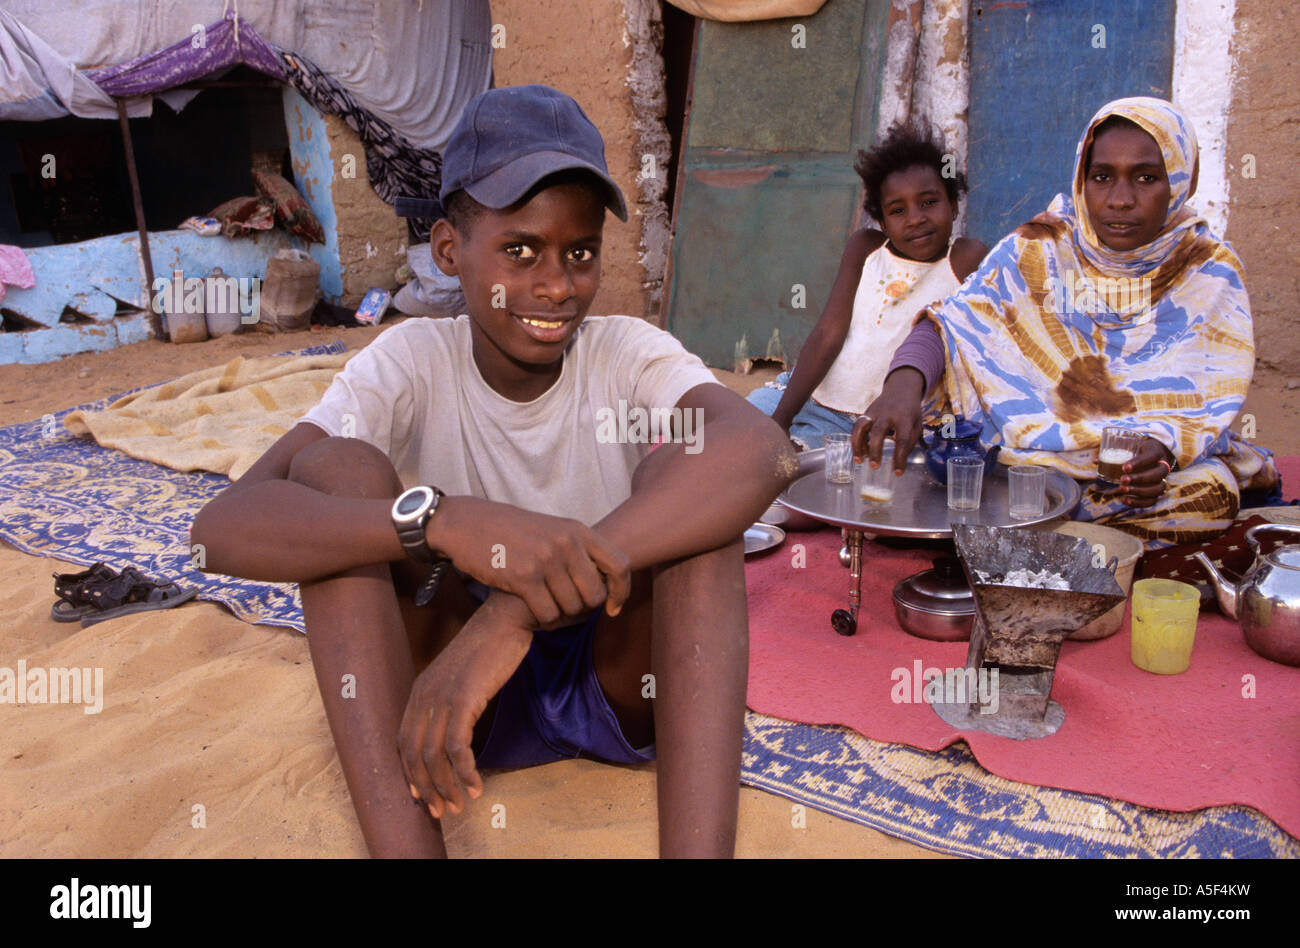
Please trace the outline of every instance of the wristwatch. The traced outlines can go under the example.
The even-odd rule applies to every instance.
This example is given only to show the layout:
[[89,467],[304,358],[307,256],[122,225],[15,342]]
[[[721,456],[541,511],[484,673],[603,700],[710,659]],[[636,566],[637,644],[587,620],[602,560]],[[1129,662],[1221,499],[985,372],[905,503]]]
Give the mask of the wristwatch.
[[418,561],[432,564],[444,558],[436,555],[427,543],[425,529],[445,494],[434,486],[417,486],[403,492],[395,501],[391,510],[391,517],[402,546],[410,557]]
[[434,552],[428,545],[425,533],[426,527],[445,494],[434,486],[417,486],[402,493],[394,503],[391,512],[392,521],[403,547],[411,558],[432,565],[429,574],[416,592],[414,599],[416,607],[428,606],[435,597],[444,574],[451,565],[451,560]]

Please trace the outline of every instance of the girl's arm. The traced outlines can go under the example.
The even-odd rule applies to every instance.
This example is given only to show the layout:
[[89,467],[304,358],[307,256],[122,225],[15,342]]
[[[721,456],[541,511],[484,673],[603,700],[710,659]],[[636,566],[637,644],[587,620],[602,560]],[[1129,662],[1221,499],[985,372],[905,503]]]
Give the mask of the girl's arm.
[[851,324],[853,303],[863,266],[868,255],[884,244],[885,236],[878,231],[864,227],[852,235],[847,244],[826,305],[816,325],[805,341],[785,392],[772,417],[783,430],[788,432],[793,419],[820,383],[839,354]]

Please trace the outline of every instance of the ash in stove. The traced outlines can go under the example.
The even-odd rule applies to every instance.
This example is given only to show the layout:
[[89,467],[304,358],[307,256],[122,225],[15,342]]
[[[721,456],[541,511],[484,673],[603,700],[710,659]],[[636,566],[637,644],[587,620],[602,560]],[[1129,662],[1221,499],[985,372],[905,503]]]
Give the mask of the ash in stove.
[[982,584],[1007,585],[1022,588],[1038,588],[1058,590],[1069,590],[1070,586],[1063,574],[1045,569],[1038,571],[1023,568],[1010,571],[1004,574],[976,569],[972,571],[977,581]]

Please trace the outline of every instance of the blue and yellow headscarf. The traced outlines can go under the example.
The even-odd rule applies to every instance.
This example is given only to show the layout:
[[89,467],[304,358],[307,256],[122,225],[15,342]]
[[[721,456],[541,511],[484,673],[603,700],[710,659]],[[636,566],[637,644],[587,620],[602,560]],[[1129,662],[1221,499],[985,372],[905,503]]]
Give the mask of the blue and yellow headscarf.
[[[1198,169],[1198,145],[1194,129],[1169,102],[1151,97],[1131,97],[1110,102],[1094,115],[1078,144],[1076,151],[1071,208],[1062,208],[1062,216],[1072,218],[1075,238],[1079,248],[1092,264],[1112,276],[1141,275],[1168,258],[1176,246],[1198,218],[1185,204],[1195,188]],[[1127,119],[1140,127],[1155,140],[1161,151],[1170,188],[1170,202],[1162,230],[1152,242],[1130,251],[1115,251],[1105,246],[1097,237],[1086,212],[1075,217],[1072,209],[1085,208],[1084,195],[1088,160],[1097,126],[1107,119],[1116,116]]]

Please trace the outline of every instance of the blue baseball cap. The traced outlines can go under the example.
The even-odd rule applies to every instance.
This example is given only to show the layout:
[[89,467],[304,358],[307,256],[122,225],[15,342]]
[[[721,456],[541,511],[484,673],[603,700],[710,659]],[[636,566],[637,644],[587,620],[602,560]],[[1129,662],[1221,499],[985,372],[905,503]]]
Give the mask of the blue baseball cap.
[[607,172],[602,136],[573,98],[546,86],[534,84],[486,90],[469,101],[444,150],[440,199],[444,202],[450,193],[463,189],[478,203],[495,210],[513,205],[544,177],[559,171],[574,169],[590,171],[608,186],[607,207],[624,222],[629,218],[623,194]]

